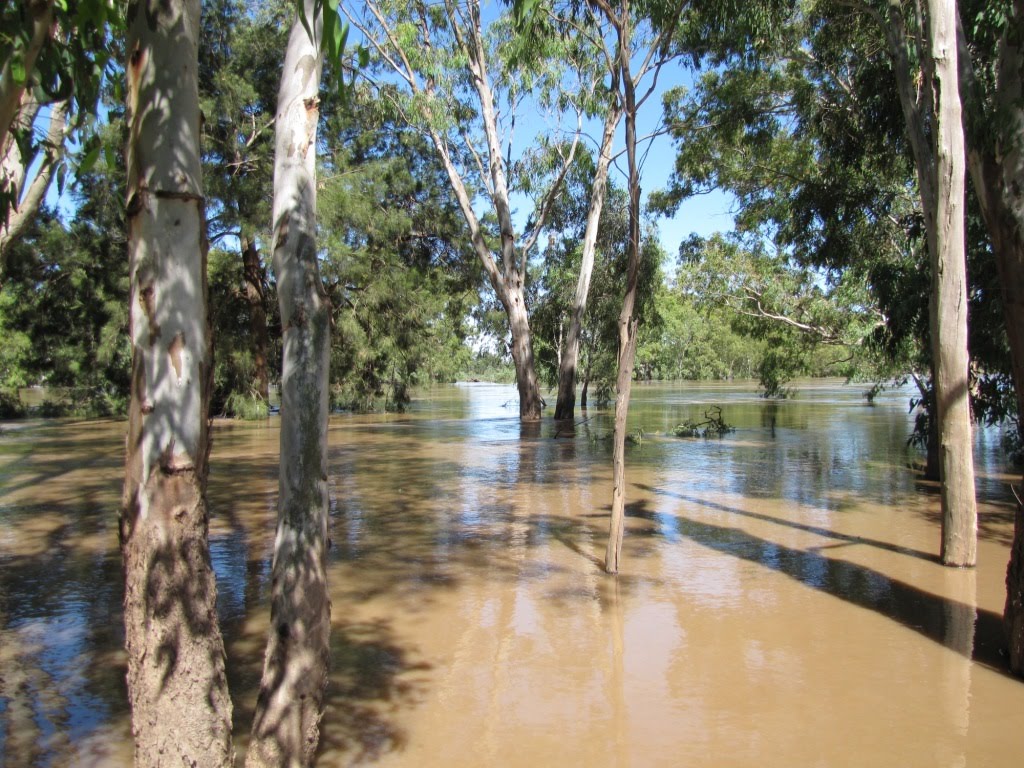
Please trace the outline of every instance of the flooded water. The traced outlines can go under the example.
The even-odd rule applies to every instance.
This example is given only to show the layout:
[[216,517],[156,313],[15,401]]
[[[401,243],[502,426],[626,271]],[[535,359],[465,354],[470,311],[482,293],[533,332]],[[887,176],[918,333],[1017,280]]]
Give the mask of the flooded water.
[[[569,426],[520,426],[512,388],[477,384],[424,392],[408,414],[331,419],[331,585],[333,605],[333,666],[318,766],[1009,766],[1024,754],[1024,681],[1007,676],[999,645],[1013,501],[995,429],[978,434],[979,568],[951,571],[936,563],[939,538],[937,491],[909,465],[921,458],[907,448],[907,393],[888,393],[870,406],[857,387],[814,381],[785,402],[765,402],[745,385],[637,385],[629,420],[644,436],[627,451],[627,525],[622,574],[611,578],[601,571],[610,501],[611,414],[592,410]],[[0,451],[0,759],[3,766],[128,765],[132,759],[124,681],[116,520],[123,467],[123,422],[3,424]],[[217,423],[210,480],[211,540],[236,718],[236,748],[244,752],[261,664],[276,492],[278,431],[270,424]],[[682,420],[699,417],[714,403],[736,431],[720,439],[676,439],[667,433]]]

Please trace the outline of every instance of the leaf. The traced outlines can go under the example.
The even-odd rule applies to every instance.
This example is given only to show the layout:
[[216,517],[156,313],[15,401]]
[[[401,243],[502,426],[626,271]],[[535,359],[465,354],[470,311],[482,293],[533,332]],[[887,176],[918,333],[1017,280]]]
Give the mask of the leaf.
[[23,57],[20,52],[15,52],[11,58],[10,63],[10,69],[11,75],[16,85],[23,86],[27,83],[27,74]]
[[337,26],[335,28],[335,41],[334,57],[340,69],[342,69],[341,64],[341,59],[345,49],[349,32],[349,25],[345,22],[339,30]]
[[[307,33],[311,42],[315,45],[317,44],[310,22],[306,17],[304,0],[294,0],[298,17],[300,22]],[[314,19],[316,9],[314,6]]]
[[78,168],[78,174],[81,175],[88,173],[95,165],[99,157],[101,148],[97,143],[87,151],[80,162]]

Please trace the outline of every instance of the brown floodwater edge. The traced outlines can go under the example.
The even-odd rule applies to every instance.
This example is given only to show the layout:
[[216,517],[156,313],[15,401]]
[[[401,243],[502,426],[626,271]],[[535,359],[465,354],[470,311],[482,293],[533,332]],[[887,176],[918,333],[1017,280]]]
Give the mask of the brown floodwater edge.
[[[996,430],[980,430],[976,442],[980,519],[978,568],[963,572],[937,564],[939,513],[936,488],[920,478],[906,444],[909,422],[903,393],[888,393],[872,406],[839,382],[807,382],[789,402],[763,401],[747,384],[637,386],[630,419],[644,436],[628,453],[627,527],[622,574],[611,578],[601,571],[610,497],[610,414],[592,410],[571,429],[550,422],[524,429],[507,406],[515,389],[488,385],[440,388],[418,396],[409,414],[332,417],[330,434],[332,670],[318,766],[587,765],[596,766],[1015,765],[1024,750],[1024,682],[1005,673],[1000,620],[1014,504]],[[124,683],[121,574],[116,532],[123,468],[124,424],[118,421],[52,422],[33,420],[2,425],[0,440],[0,765],[129,765],[130,730]],[[266,599],[276,503],[278,430],[267,423],[215,422],[209,488],[211,539],[240,756],[247,740],[268,620]],[[720,439],[675,439],[671,427],[711,405],[718,404],[735,432]]]

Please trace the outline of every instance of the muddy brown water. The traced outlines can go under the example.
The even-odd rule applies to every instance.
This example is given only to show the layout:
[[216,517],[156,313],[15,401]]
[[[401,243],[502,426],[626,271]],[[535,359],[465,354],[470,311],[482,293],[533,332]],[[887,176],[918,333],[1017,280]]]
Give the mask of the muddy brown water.
[[[907,392],[888,392],[870,407],[857,387],[806,381],[792,400],[766,403],[749,385],[638,385],[630,422],[644,437],[628,451],[628,508],[623,572],[615,579],[601,572],[610,499],[610,415],[593,409],[571,429],[549,421],[530,429],[515,419],[513,388],[488,385],[445,387],[422,393],[408,414],[331,418],[331,578],[333,604],[332,676],[322,731],[320,766],[1017,766],[1024,752],[1024,682],[1005,675],[999,635],[1012,516],[1011,474],[1002,464],[998,430],[981,430],[976,441],[981,526],[978,569],[958,572],[938,566],[938,498],[909,465]],[[4,424],[0,444],[0,760],[3,766],[128,765],[132,757],[124,681],[116,520],[123,464],[123,422]],[[269,424],[216,423],[210,481],[211,539],[235,710],[237,750],[244,751],[267,624],[266,598],[275,506],[278,431]],[[676,439],[664,433],[716,403],[737,430],[721,439]]]

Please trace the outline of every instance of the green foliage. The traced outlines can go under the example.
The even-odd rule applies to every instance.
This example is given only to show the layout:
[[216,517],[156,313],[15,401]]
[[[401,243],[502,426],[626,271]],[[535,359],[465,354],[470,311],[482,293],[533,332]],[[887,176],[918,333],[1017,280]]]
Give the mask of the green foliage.
[[[43,105],[66,101],[70,104],[68,130],[79,148],[80,174],[86,174],[97,161],[102,143],[97,127],[96,115],[103,85],[119,63],[119,49],[115,42],[125,27],[125,4],[111,0],[58,0],[49,4],[51,11],[51,28],[31,69],[26,65],[37,15],[44,6],[19,0],[4,0],[0,10],[0,61],[9,64],[0,76],[0,85],[5,93],[13,84],[26,87],[34,100]],[[18,143],[23,158],[35,157],[44,139],[36,135],[32,125],[16,122],[10,126],[14,141]],[[5,221],[19,191],[8,184],[6,178],[0,176],[0,221]],[[57,166],[56,177],[62,189],[70,166],[63,157]]]
[[[209,302],[208,310],[213,331],[214,361],[214,377],[210,413],[244,417],[231,406],[232,402],[248,412],[252,411],[244,402],[259,398],[253,344],[250,309],[245,293],[245,284],[240,256],[236,252],[215,248],[208,255],[208,280]],[[268,351],[268,362],[272,379],[280,376],[280,332],[270,333],[272,344]],[[271,325],[279,330],[279,321],[273,320]],[[267,301],[270,309],[276,307],[276,302]]]
[[501,383],[510,384],[515,382],[515,371],[510,361],[497,355],[485,352],[468,357],[459,370],[456,377],[458,381],[467,381]]
[[8,259],[8,272],[0,293],[0,380],[2,386],[43,385],[60,395],[42,409],[44,413],[85,416],[122,414],[127,401],[130,355],[127,333],[128,313],[128,282],[122,199],[124,185],[123,168],[106,166],[103,157],[83,179],[75,219],[66,227],[51,212],[43,211],[21,242],[13,244]]
[[26,411],[18,396],[17,390],[11,391],[0,390],[0,420],[9,420],[21,418],[25,415]]
[[[584,153],[566,178],[566,193],[557,199],[548,221],[548,246],[543,253],[540,273],[533,284],[536,295],[532,310],[535,355],[540,375],[552,386],[557,384],[560,343],[568,323],[582,257],[582,246],[594,165],[592,157]],[[598,230],[593,273],[581,337],[577,379],[586,386],[592,383],[602,396],[611,392],[616,374],[618,328],[617,324],[626,283],[628,226],[628,208],[625,191],[609,182]],[[657,299],[658,287],[662,282],[662,265],[665,258],[653,226],[647,226],[642,235],[638,299],[635,315],[645,333],[655,333],[661,324]],[[638,355],[638,360],[646,366],[646,359]],[[641,369],[644,379],[651,376]]]
[[471,355],[462,343],[467,334],[465,319],[476,298],[479,274],[464,222],[435,153],[422,136],[382,113],[373,101],[355,98],[350,109],[331,116],[329,133],[338,138],[327,157],[318,211],[325,257],[322,270],[334,311],[331,370],[333,405],[358,410],[401,409],[407,402],[413,385],[454,380]]
[[238,392],[231,392],[226,398],[224,409],[226,415],[234,418],[251,421],[266,420],[269,416],[269,405],[257,394],[245,394]]

